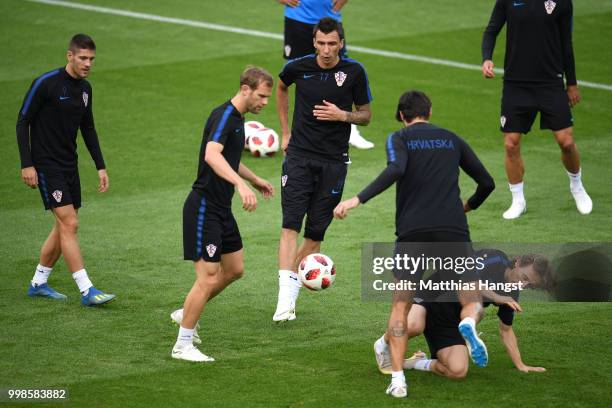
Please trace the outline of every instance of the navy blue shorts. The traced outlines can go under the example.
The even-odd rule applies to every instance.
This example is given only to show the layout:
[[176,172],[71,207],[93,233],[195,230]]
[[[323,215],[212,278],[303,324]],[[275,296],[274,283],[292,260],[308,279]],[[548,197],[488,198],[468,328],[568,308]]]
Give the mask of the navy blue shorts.
[[76,209],[81,208],[81,192],[80,179],[78,169],[70,170],[46,169],[37,169],[38,181],[38,187],[46,210],[53,208],[71,205]]
[[185,202],[183,210],[183,235],[184,259],[194,261],[202,259],[207,262],[220,262],[222,254],[235,252],[243,248],[241,237],[238,226],[230,208],[217,205],[206,198],[203,192],[194,189],[190,193]]

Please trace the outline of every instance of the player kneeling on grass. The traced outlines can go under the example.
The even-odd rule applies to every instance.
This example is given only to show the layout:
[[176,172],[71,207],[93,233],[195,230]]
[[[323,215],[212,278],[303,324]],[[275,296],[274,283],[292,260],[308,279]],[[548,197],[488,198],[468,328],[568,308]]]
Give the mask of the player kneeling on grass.
[[[404,369],[414,369],[422,371],[430,371],[442,376],[453,379],[461,379],[467,376],[469,364],[469,343],[465,341],[457,327],[461,319],[461,304],[457,302],[449,302],[415,301],[408,315],[408,334],[410,338],[424,334],[430,350],[431,359],[427,359],[425,353],[418,352],[404,362]],[[504,252],[496,250],[483,250],[477,252],[477,256],[482,256],[485,260],[485,268],[479,272],[481,281],[516,283],[521,282],[523,288],[531,288],[549,290],[553,287],[553,279],[549,261],[544,256],[529,254],[510,260]],[[527,366],[523,361],[518,346],[518,342],[512,327],[515,311],[522,312],[518,300],[519,290],[508,292],[482,291],[484,308],[492,304],[498,307],[497,315],[500,321],[499,326],[500,335],[508,354],[518,370],[525,372],[542,372],[547,371],[542,367]],[[385,374],[391,374],[390,354],[388,350],[388,339],[386,334],[375,343],[374,349],[379,370]],[[427,294],[416,294],[416,298],[427,298]],[[439,280],[436,272],[430,279],[434,281]]]
[[206,123],[202,140],[197,178],[183,208],[183,229],[184,259],[194,261],[196,280],[185,300],[183,309],[173,312],[171,316],[180,326],[178,337],[172,351],[173,358],[191,361],[206,362],[215,360],[202,353],[193,345],[195,328],[205,305],[230,284],[241,277],[244,269],[242,240],[231,207],[233,192],[237,188],[244,210],[251,212],[257,208],[256,194],[246,184],[245,179],[266,198],[274,196],[273,185],[259,177],[240,162],[241,154],[244,148],[244,115],[248,112],[257,114],[265,107],[272,92],[273,78],[264,70],[257,67],[247,67],[240,77],[240,89],[234,97],[213,110]]

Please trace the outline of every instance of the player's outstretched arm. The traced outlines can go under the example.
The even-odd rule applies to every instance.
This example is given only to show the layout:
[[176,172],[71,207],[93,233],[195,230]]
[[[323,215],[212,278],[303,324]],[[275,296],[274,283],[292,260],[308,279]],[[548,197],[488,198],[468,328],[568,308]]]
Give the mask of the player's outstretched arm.
[[512,326],[507,325],[500,321],[500,325],[499,328],[501,337],[507,352],[514,364],[517,369],[521,371],[526,373],[533,372],[544,372],[547,370],[542,367],[537,367],[529,366],[523,363],[520,352],[518,346],[518,342],[515,334],[513,330]]
[[235,186],[241,198],[243,205],[243,209],[250,211],[254,211],[257,206],[257,200],[255,195],[240,176],[239,174],[234,171],[222,155],[223,145],[219,143],[210,141],[206,144],[205,155],[205,161],[213,170],[217,175]]
[[281,148],[284,154],[288,146],[291,136],[289,125],[288,117],[289,105],[289,95],[288,86],[281,80],[279,80],[277,86],[276,97],[277,111],[281,128],[282,137],[281,144]]
[[252,186],[260,192],[264,198],[264,199],[268,199],[274,196],[275,192],[272,184],[258,176],[244,164],[240,163],[238,173],[242,178],[250,182]]

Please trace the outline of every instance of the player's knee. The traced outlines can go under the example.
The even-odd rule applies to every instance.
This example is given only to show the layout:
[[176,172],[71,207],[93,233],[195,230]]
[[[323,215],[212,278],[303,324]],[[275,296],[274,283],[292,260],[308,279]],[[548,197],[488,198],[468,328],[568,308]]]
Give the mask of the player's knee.
[[411,337],[415,337],[423,333],[425,324],[422,322],[411,321],[409,320],[407,324],[407,331],[409,336]]
[[238,266],[233,268],[229,271],[228,276],[231,281],[235,281],[243,277],[244,275],[244,265],[240,265]]
[[307,227],[305,230],[304,237],[311,241],[312,242],[316,242],[318,246],[323,241],[326,230],[326,228],[317,228]]
[[447,376],[452,379],[459,380],[466,378],[468,371],[468,364],[459,363],[455,362],[456,363],[446,364],[447,372]]
[[520,154],[520,142],[512,139],[506,138],[504,142],[505,151],[508,156],[516,156]]
[[558,141],[559,146],[561,150],[565,153],[571,153],[575,148],[575,144],[573,138],[569,137]]
[[60,232],[61,233],[71,233],[76,234],[79,226],[79,223],[77,217],[68,217],[64,219],[63,219],[59,222]]

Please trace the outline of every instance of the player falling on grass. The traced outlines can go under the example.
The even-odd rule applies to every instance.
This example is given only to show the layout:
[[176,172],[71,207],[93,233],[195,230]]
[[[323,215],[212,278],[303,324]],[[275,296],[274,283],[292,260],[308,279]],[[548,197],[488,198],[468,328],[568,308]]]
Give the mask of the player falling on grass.
[[[388,167],[369,185],[356,196],[339,204],[334,211],[335,218],[344,219],[350,210],[368,201],[396,183],[396,254],[401,255],[402,243],[454,243],[455,256],[469,256],[471,252],[470,236],[465,212],[477,209],[494,189],[494,181],[468,144],[453,133],[429,123],[431,112],[431,102],[423,92],[409,90],[400,97],[395,118],[404,124],[404,128],[390,135],[387,141]],[[386,335],[389,341],[392,370],[392,380],[386,392],[395,397],[407,397],[407,385],[403,370],[404,357],[408,341],[406,319],[412,303],[413,293],[407,290],[396,290],[393,294],[392,305]],[[475,325],[480,309],[480,303],[464,295],[460,325],[469,339],[477,345],[472,351],[471,357],[478,365],[487,365],[486,347],[476,334]],[[464,205],[461,201],[458,181],[460,168],[479,184],[475,192]],[[397,281],[418,280],[423,271],[412,274],[395,269],[394,274]],[[389,345],[380,339],[374,344],[377,354],[389,353]]]
[[[404,369],[413,369],[432,372],[451,379],[462,379],[467,375],[469,367],[469,346],[457,328],[461,319],[461,304],[456,302],[436,301],[423,294],[417,293],[415,298],[428,299],[414,304],[408,315],[407,326],[410,339],[423,333],[429,347],[431,359],[427,359],[424,353],[418,353],[404,362]],[[541,255],[529,254],[511,259],[503,252],[498,250],[480,250],[475,255],[484,258],[484,269],[478,272],[480,281],[515,283],[521,282],[523,288],[550,290],[553,284],[552,270],[549,261]],[[518,302],[520,291],[516,290],[508,293],[500,291],[483,291],[483,308],[493,304],[498,307],[499,331],[503,343],[509,356],[517,369],[523,372],[544,372],[545,368],[526,365],[523,361],[518,346],[518,342],[512,326],[515,312],[523,312]],[[377,354],[376,359],[380,371],[385,374],[391,374],[390,356]],[[436,281],[438,272],[429,279]],[[385,342],[386,337],[378,342]],[[482,318],[482,312],[478,320]]]
[[267,104],[272,92],[273,79],[264,69],[256,67],[246,67],[240,78],[240,88],[234,97],[213,110],[206,122],[200,152],[197,178],[183,208],[183,233],[184,259],[194,261],[196,280],[185,300],[183,309],[173,313],[172,318],[180,324],[177,340],[172,350],[172,358],[206,363],[215,359],[202,353],[193,345],[195,328],[206,304],[233,282],[242,277],[244,269],[243,248],[240,232],[231,210],[232,196],[236,188],[242,201],[243,209],[250,212],[257,208],[257,198],[245,181],[247,181],[266,198],[274,196],[274,188],[270,183],[259,177],[239,161],[244,147],[244,114],[249,113],[258,114]]
[[[329,17],[338,21],[339,28],[343,30],[341,11],[348,0],[278,0],[280,4],[285,5],[284,10],[284,42],[283,55],[285,59],[291,60],[315,53],[316,49],[313,45],[312,33],[315,26],[319,20],[325,17]],[[372,149],[375,145],[363,137],[356,124],[351,124],[351,130],[349,138],[349,144],[359,149]],[[340,52],[341,56],[346,57],[346,39],[343,37],[343,46]]]
[[62,255],[81,293],[81,304],[88,306],[104,304],[114,299],[115,295],[104,293],[93,286],[85,269],[77,237],[78,219],[78,210],[81,206],[81,191],[77,155],[77,135],[79,128],[97,169],[100,183],[97,190],[102,193],[108,191],[109,181],[94,122],[92,109],[93,99],[91,86],[85,78],[89,75],[96,53],[95,43],[89,36],[82,34],[73,35],[68,47],[66,66],[46,73],[34,80],[26,95],[18,116],[16,130],[22,170],[22,179],[30,188],[39,188],[46,211],[51,210],[55,219],[54,225],[40,252],[39,262],[28,290],[28,295],[65,300],[66,296],[52,289],[47,282],[55,264]]
[[[333,218],[333,209],[340,202],[349,163],[348,144],[351,124],[367,125],[371,117],[369,105],[372,99],[365,70],[361,64],[354,60],[339,55],[343,45],[343,31],[338,22],[331,18],[322,18],[315,27],[312,35],[316,53],[288,62],[282,70],[277,88],[277,106],[283,137],[282,147],[287,153],[283,163],[281,182],[283,220],[279,246],[279,289],[277,306],[273,317],[274,321],[295,320],[295,307],[301,285],[296,272],[299,261],[308,254],[319,252],[326,231]],[[288,88],[295,83],[295,104],[292,127],[290,132],[288,117]],[[304,239],[298,249],[297,239],[306,215]]]
[[[504,219],[514,219],[519,217],[528,209],[523,191],[524,165],[520,150],[521,135],[529,132],[538,112],[540,113],[540,129],[551,129],[561,151],[561,159],[570,180],[570,191],[580,214],[589,214],[592,210],[592,201],[582,184],[580,158],[573,136],[573,119],[570,108],[580,102],[580,96],[577,84],[572,40],[573,8],[571,0],[497,0],[488,25],[484,32],[482,41],[483,75],[487,78],[494,78],[492,57],[497,35],[506,23],[507,27],[503,93],[501,105],[501,130],[504,134],[505,152],[505,166],[513,203],[503,214]],[[566,87],[563,81],[565,75]]]

